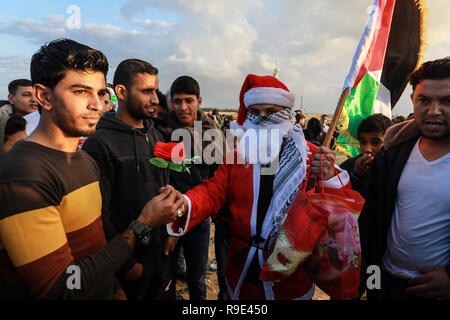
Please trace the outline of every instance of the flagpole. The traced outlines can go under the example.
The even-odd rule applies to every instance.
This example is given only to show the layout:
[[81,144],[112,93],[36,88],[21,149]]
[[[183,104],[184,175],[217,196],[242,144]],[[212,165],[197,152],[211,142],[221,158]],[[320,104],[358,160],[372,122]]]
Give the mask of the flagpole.
[[329,147],[336,127],[342,112],[345,102],[350,90],[350,88],[346,88],[341,94],[339,101],[333,116],[332,121],[327,132],[324,140],[322,144],[322,146]]

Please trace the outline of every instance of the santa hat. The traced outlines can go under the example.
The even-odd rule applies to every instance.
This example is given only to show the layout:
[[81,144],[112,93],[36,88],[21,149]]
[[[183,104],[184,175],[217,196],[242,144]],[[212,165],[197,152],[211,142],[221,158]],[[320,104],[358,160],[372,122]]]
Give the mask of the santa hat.
[[295,96],[294,94],[290,92],[286,86],[276,78],[271,76],[259,76],[252,74],[248,74],[244,82],[240,94],[240,103],[237,122],[240,126],[244,123],[247,117],[247,108],[252,105],[257,104],[272,104],[284,107],[292,108],[294,106]]

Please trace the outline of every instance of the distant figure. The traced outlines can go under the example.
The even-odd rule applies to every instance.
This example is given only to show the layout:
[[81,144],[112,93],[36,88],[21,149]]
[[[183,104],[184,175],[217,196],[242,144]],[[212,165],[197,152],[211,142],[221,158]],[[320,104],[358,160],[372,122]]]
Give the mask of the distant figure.
[[405,121],[405,117],[400,115],[400,116],[395,117],[392,121],[393,121],[394,124],[400,123],[404,121]]
[[212,115],[214,120],[220,129],[222,127],[224,120],[223,118],[217,110],[213,110]]
[[104,92],[103,96],[104,108],[103,112],[107,112],[113,110],[114,104],[111,99],[112,98],[112,94],[111,91],[113,90],[107,87],[105,91]]
[[38,110],[38,105],[34,95],[32,83],[29,79],[18,79],[10,82],[8,86],[8,100],[9,104],[4,104],[0,109],[0,116],[15,113],[23,117],[24,116],[30,113]]
[[320,121],[322,129],[326,134],[329,128],[327,124],[328,116],[325,114],[324,113],[321,117]]
[[296,113],[295,117],[296,119],[296,124],[300,125],[303,129],[305,129],[306,117],[300,112],[301,113]]
[[0,116],[0,157],[6,153],[18,142],[26,138],[27,134],[25,130],[26,122],[22,117],[16,114],[4,116]]
[[323,139],[324,134],[320,121],[316,118],[312,118],[308,121],[306,130],[304,130],[305,139],[313,144],[317,146],[320,146],[321,142]]
[[153,111],[150,116],[151,118],[156,119],[161,119],[168,111],[167,103],[167,99],[165,95],[159,90],[157,90],[157,94],[159,102],[158,104],[153,106]]

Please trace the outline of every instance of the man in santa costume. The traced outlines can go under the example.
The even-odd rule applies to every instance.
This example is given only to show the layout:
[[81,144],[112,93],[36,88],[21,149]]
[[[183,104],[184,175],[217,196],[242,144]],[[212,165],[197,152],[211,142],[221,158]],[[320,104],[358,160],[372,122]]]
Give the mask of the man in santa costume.
[[[272,76],[258,76],[249,74],[245,80],[240,93],[240,103],[237,132],[241,133],[238,147],[234,151],[233,156],[218,168],[214,176],[184,194],[186,212],[180,212],[180,218],[175,222],[168,225],[168,233],[173,236],[180,236],[227,204],[231,212],[230,225],[232,232],[229,242],[229,257],[226,272],[229,298],[242,300],[277,299],[288,300],[293,299],[310,300],[314,293],[314,285],[300,266],[287,280],[276,282],[264,282],[259,279],[261,268],[269,255],[282,222],[291,209],[291,204],[298,191],[304,187],[307,169],[310,165],[312,175],[321,176],[321,154],[327,154],[334,163],[335,154],[328,148],[315,146],[306,141],[301,127],[294,124],[295,116],[293,109],[295,97],[282,82]],[[325,192],[338,193],[342,187],[330,162],[322,155]],[[348,173],[335,166],[346,189],[349,180]]]

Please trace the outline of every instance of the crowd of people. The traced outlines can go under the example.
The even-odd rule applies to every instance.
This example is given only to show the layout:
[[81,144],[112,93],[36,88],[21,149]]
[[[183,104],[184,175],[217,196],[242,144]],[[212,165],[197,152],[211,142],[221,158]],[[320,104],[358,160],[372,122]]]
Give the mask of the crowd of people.
[[[275,282],[262,281],[259,276],[287,216],[301,210],[296,199],[303,189],[312,187],[308,178],[321,177],[324,190],[330,194],[342,195],[351,189],[360,193],[366,202],[358,220],[361,250],[359,299],[365,294],[369,300],[450,299],[450,199],[447,194],[450,187],[450,57],[427,62],[409,76],[413,91],[411,95],[414,112],[407,117],[390,119],[381,114],[374,114],[361,121],[358,132],[361,154],[338,165],[333,151],[339,128],[334,129],[330,147],[321,146],[329,129],[328,115],[309,119],[299,110],[294,111],[295,97],[281,81],[271,76],[247,75],[237,98],[239,105],[238,115],[203,112],[199,81],[188,75],[175,78],[166,94],[159,90],[158,68],[140,59],[125,59],[116,68],[112,84],[106,83],[108,60],[102,52],[67,38],[44,44],[32,57],[30,66],[31,80],[21,79],[10,81],[8,99],[0,103],[0,299],[62,299],[177,300],[176,284],[180,274],[180,257],[186,264],[185,278],[191,300],[205,300],[211,221],[215,224],[214,239],[220,300],[312,299],[315,285],[301,265],[286,279]],[[175,170],[172,162],[156,165],[152,160],[165,142],[183,145],[188,168]],[[366,286],[366,267],[380,266],[381,286],[375,288]],[[230,142],[226,137],[230,131],[236,137]]]

